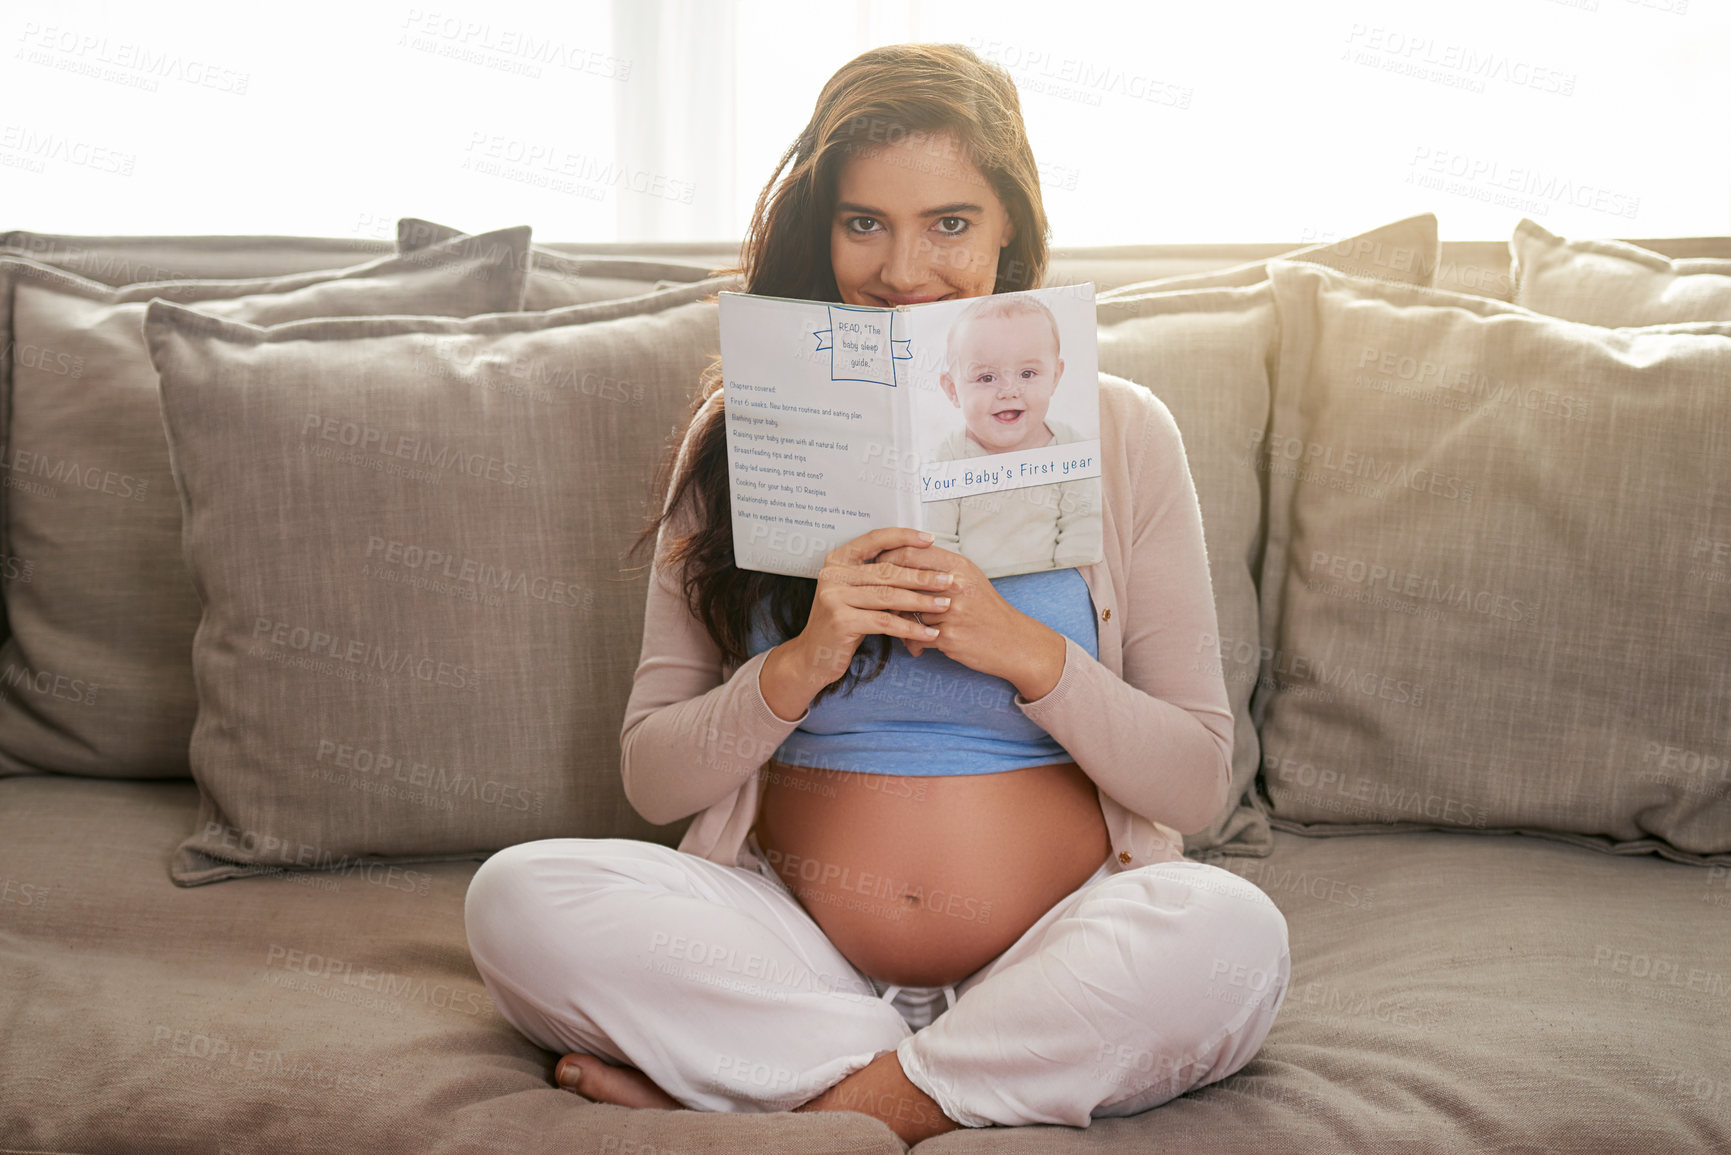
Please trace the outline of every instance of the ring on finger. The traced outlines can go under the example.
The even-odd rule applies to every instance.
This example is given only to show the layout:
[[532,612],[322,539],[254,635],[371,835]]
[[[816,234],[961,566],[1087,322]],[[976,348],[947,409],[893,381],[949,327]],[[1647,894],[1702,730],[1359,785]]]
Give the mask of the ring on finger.
[[923,627],[927,626],[922,613],[916,610],[913,614],[914,619]]

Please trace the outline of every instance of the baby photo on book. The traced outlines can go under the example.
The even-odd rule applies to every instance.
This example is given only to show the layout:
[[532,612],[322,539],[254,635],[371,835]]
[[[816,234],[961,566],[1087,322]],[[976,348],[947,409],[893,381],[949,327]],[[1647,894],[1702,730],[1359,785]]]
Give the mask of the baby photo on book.
[[[992,458],[1021,451],[1099,443],[1097,396],[1066,382],[1066,364],[1061,328],[1054,312],[1035,295],[1016,293],[973,298],[949,328],[938,382],[942,396],[959,416],[948,423],[926,387],[915,392],[916,425],[937,432],[956,426],[925,453],[927,461],[969,461],[979,469],[998,465]],[[956,497],[925,498],[922,527],[934,533],[936,544],[966,555],[989,577],[1090,564],[1100,559],[1102,526],[1098,471],[1073,477]],[[1017,474],[1041,479],[1062,468],[1063,459],[1055,464],[1017,464]],[[1085,389],[1097,389],[1097,377],[1088,376]]]
[[1096,564],[1103,559],[1095,286],[1085,283],[902,306],[871,307],[729,292],[720,293],[720,327],[735,560],[740,568],[815,577],[828,551],[870,529],[896,525],[929,530],[938,545],[966,556],[990,578]]

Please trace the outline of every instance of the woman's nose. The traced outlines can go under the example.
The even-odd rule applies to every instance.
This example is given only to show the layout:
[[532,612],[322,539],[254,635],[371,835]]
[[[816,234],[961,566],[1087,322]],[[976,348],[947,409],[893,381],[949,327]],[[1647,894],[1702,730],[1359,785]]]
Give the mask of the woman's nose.
[[927,285],[930,260],[930,243],[922,236],[915,235],[896,239],[888,255],[881,275],[885,286],[898,293],[911,295]]

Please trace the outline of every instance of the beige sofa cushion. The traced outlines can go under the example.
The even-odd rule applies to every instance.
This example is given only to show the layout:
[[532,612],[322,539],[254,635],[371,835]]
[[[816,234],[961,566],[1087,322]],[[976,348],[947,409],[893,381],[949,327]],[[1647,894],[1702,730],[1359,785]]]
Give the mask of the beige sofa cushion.
[[1620,240],[1565,240],[1526,218],[1517,224],[1510,245],[1516,304],[1550,315],[1602,326],[1630,326],[1697,321],[1731,321],[1731,259],[1699,258],[1674,259]]
[[1616,852],[1652,851],[1687,862],[1731,862],[1731,751],[1725,747],[1724,704],[1731,691],[1731,471],[1724,467],[1731,426],[1731,322],[1615,330],[1568,322],[1488,299],[1357,279],[1312,265],[1278,262],[1271,269],[1282,331],[1269,454],[1269,532],[1261,585],[1263,678],[1274,688],[1256,701],[1267,806],[1277,828],[1313,832],[1422,828],[1532,832]]
[[[551,1085],[556,1054],[533,1045],[498,1015],[469,956],[462,916],[473,862],[278,875],[189,890],[172,885],[160,865],[193,821],[199,802],[191,782],[99,781],[54,777],[0,781],[0,922],[0,1070],[26,1073],[0,1081],[0,1132],[29,1151],[115,1152],[117,1129],[151,1139],[137,1150],[300,1152],[311,1135],[331,1137],[330,1149],[388,1155],[430,1152],[586,1152],[900,1155],[904,1148],[882,1124],[854,1111],[746,1114],[631,1109],[591,1103]],[[1072,1127],[961,1129],[932,1142],[930,1152],[1045,1155],[1176,1150],[1426,1155],[1437,1152],[1645,1154],[1731,1150],[1731,1040],[1723,1014],[1731,979],[1731,871],[1600,855],[1537,839],[1438,834],[1313,839],[1276,831],[1272,856],[1218,860],[1268,893],[1290,925],[1291,975],[1285,1000],[1260,1052],[1240,1071],[1149,1112]],[[1267,976],[1203,956],[1221,1002],[1241,999]],[[1105,1056],[1128,1074],[1149,1060],[1134,1051]]]
[[1266,282],[1269,259],[1310,261],[1356,275],[1411,284],[1433,284],[1440,258],[1437,219],[1433,212],[1412,216],[1344,239],[1301,247],[1275,257],[1243,263],[1222,270],[1166,277],[1124,285],[1099,294],[1100,300],[1171,290],[1250,286]]
[[[1213,665],[1218,650],[1236,720],[1233,761],[1233,786],[1227,806],[1207,829],[1184,837],[1187,852],[1224,846],[1235,853],[1266,854],[1271,844],[1266,820],[1244,800],[1259,766],[1259,742],[1248,710],[1258,671],[1253,651],[1258,632],[1256,578],[1264,537],[1262,481],[1255,462],[1269,414],[1269,368],[1277,343],[1276,313],[1265,261],[1208,274],[1168,279],[1112,290],[1097,297],[1100,369],[1146,386],[1164,401],[1180,427],[1202,511],[1220,635],[1194,656]],[[1348,261],[1396,277],[1423,278],[1436,267],[1436,217],[1425,213],[1332,245],[1300,250],[1308,259]],[[1189,288],[1161,289],[1175,281]]]
[[[1423,832],[1322,838],[1277,831],[1269,859],[1223,858],[1217,864],[1255,883],[1273,899],[1290,924],[1291,972],[1285,1000],[1257,1058],[1236,1075],[1167,1105],[1187,1108],[1160,1121],[1158,1149],[1355,1153],[1501,1153],[1598,1155],[1731,1150],[1731,1036],[1723,1025],[1731,984],[1731,871],[1680,865],[1647,855],[1616,858],[1541,839]],[[1217,997],[1230,1001],[1260,981],[1255,973],[1219,967]]]
[[463,908],[475,861],[280,873],[192,891],[173,885],[161,866],[195,819],[199,798],[192,782],[137,782],[41,777],[0,781],[0,1066],[0,1133],[8,1150],[72,1152],[296,1153],[323,1150],[369,1155],[584,1151],[661,1155],[704,1150],[800,1155],[822,1152],[899,1155],[906,1149],[882,1123],[854,1111],[748,1114],[638,1110],[589,1102],[552,1084],[556,1053],[541,1049],[499,1015],[470,957]]
[[[530,249],[530,267],[523,309],[534,311],[632,296],[712,277],[714,270],[695,264],[650,259],[581,257],[535,245]],[[466,235],[455,229],[417,218],[405,217],[398,221],[397,242],[399,252],[412,252],[433,243],[446,242]]]
[[156,282],[113,288],[22,258],[0,258],[0,301],[8,295],[17,356],[1,407],[9,416],[4,453],[3,549],[23,577],[3,586],[10,635],[0,647],[0,774],[46,771],[113,777],[178,777],[188,775],[187,749],[197,708],[190,649],[202,607],[182,561],[181,521],[161,419],[157,380],[140,327],[151,297],[200,302],[211,311],[263,323],[330,314],[385,312],[463,315],[514,308],[520,300],[529,229],[516,228],[410,255],[384,257],[357,267],[260,280]]
[[0,255],[22,256],[71,271],[91,280],[116,287],[138,283],[181,280],[248,279],[323,272],[390,257],[396,252],[390,240],[367,237],[233,236],[73,235],[16,230],[0,233]]
[[645,828],[623,798],[616,740],[640,647],[648,567],[625,558],[649,510],[649,474],[718,345],[716,292],[738,281],[722,278],[616,302],[458,319],[425,317],[323,318],[262,329],[158,300],[145,322],[185,524],[185,557],[206,609],[192,652],[200,703],[189,756],[203,798],[198,825],[174,857],[171,875],[183,885],[358,858],[423,861],[483,854],[514,843],[552,836],[640,836]]

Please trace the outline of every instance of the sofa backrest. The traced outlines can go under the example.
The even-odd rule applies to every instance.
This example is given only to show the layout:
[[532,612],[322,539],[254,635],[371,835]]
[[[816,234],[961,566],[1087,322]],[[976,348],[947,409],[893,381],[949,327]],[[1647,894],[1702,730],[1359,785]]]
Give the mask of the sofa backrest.
[[[14,230],[0,234],[0,252],[17,252],[111,285],[153,280],[273,276],[353,265],[395,252],[394,241],[384,239],[279,236],[75,236]],[[1199,244],[1159,244],[1053,247],[1049,283],[1094,282],[1099,292],[1146,280],[1215,271],[1268,258],[1333,238],[1317,235],[1290,242]],[[1435,287],[1505,300],[1512,299],[1507,240],[1442,241]],[[737,259],[737,243],[599,243],[536,242],[541,247],[581,257],[649,259],[719,268]],[[1639,238],[1630,242],[1673,258],[1731,257],[1731,237]]]
[[[1302,442],[1269,417],[1283,324],[1265,269],[1253,265],[1307,246],[1294,244],[1072,246],[1053,250],[1047,284],[1094,282],[1101,302],[1101,368],[1139,382],[1168,402],[1196,455],[1193,469],[1204,510],[1218,601],[1243,603],[1243,613],[1222,613],[1216,645],[1239,719],[1233,796],[1258,802],[1225,812],[1186,848],[1267,854],[1270,816],[1284,829],[1316,830],[1319,815],[1297,810],[1297,796],[1273,797],[1272,809],[1249,786],[1266,769],[1261,731],[1265,713],[1251,719],[1253,686],[1266,702],[1277,681],[1280,638],[1272,635],[1263,547],[1272,541],[1268,490],[1275,464],[1269,447],[1289,448]],[[297,275],[378,260],[414,246],[375,237],[82,237],[15,231],[0,234],[0,253],[17,253],[105,284]],[[1435,242],[1435,217],[1427,215],[1352,238],[1306,238],[1314,260],[1348,274],[1464,294],[1483,303],[1514,301],[1520,269],[1512,269],[1508,241]],[[604,297],[632,297],[730,265],[738,253],[733,244],[593,244],[554,242],[536,245],[524,262],[551,279],[547,291],[568,291],[551,266],[568,260],[580,290],[587,265],[614,270],[589,287]],[[13,414],[7,371],[26,344],[26,335],[12,332],[13,304],[0,277],[0,445],[9,464],[31,449],[8,424]],[[1672,258],[1731,258],[1731,237],[1645,239],[1632,243]],[[714,318],[704,313],[683,336],[687,353],[706,346]],[[1378,351],[1398,375],[1407,360],[1396,354],[1407,330],[1397,328]],[[1427,244],[1387,232],[1421,219],[1428,223]],[[1693,853],[1710,855],[1719,835],[1716,826],[1695,837]],[[1570,822],[1573,809],[1548,811],[1540,825]],[[694,361],[666,379],[695,383]],[[1308,639],[1306,657],[1335,643]],[[1609,829],[1598,818],[1582,835],[1599,836]],[[1208,347],[1212,375],[1199,370],[1202,346]],[[1511,811],[1509,826],[1525,828],[1531,818]],[[641,829],[610,829],[596,833],[639,837]],[[627,677],[633,655],[623,654],[618,677]],[[0,743],[0,773],[21,772],[9,766]],[[1704,537],[1715,550],[1725,533]],[[1275,573],[1274,589],[1288,581],[1283,571]],[[1278,756],[1292,763],[1293,742]],[[11,525],[0,500],[0,527]],[[0,566],[20,561],[9,550]]]

